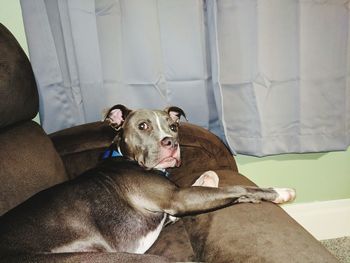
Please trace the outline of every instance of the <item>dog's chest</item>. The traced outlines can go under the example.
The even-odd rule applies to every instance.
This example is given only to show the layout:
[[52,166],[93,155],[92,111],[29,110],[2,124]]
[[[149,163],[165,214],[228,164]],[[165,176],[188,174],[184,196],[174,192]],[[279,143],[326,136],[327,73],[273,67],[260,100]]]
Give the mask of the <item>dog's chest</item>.
[[144,235],[139,237],[136,243],[137,243],[134,251],[132,252],[135,253],[142,254],[144,253],[151,247],[158,237],[164,225],[164,223],[166,219],[166,215],[165,213],[161,221],[157,227],[155,229],[148,232]]

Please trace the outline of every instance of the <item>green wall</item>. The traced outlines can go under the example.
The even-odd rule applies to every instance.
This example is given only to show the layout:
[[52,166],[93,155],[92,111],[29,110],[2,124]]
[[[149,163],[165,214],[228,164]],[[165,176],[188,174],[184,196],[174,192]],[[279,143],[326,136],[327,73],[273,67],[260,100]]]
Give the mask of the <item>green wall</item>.
[[28,54],[27,42],[26,39],[25,34],[22,17],[20,5],[20,1],[18,0],[0,0],[0,23],[4,24],[15,36],[17,40],[21,45],[25,52]]
[[297,198],[295,202],[308,202],[350,198],[350,150],[343,152],[315,153],[316,154],[289,154],[259,158],[240,155],[236,157],[238,165],[239,171],[260,186],[269,187],[267,186],[290,187],[297,189]]
[[[236,157],[240,172],[245,175],[260,186],[269,186],[292,187],[297,190],[297,197],[296,202],[308,202],[350,198],[350,150],[343,152],[337,152],[310,154],[292,154],[258,158],[240,155]],[[19,0],[0,0],[0,22],[4,24],[15,36],[27,54],[28,54],[27,44],[24,31]]]

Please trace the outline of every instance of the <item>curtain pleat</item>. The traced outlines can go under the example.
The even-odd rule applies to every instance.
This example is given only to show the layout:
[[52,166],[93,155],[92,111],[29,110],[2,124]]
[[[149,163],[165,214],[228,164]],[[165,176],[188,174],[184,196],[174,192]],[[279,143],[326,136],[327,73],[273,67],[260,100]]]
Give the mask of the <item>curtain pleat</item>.
[[57,48],[54,37],[58,34],[53,34],[53,30],[57,30],[57,27],[53,28],[51,26],[50,19],[54,20],[57,17],[49,17],[50,12],[47,11],[54,7],[55,2],[50,2],[47,10],[47,3],[42,0],[34,1],[22,1],[21,4],[23,11],[23,17],[28,44],[33,70],[35,74],[40,97],[40,118],[44,128],[50,131],[56,130],[63,126],[68,127],[74,125],[79,117],[75,113],[73,108],[63,80],[63,73],[60,64],[59,58],[60,52]]

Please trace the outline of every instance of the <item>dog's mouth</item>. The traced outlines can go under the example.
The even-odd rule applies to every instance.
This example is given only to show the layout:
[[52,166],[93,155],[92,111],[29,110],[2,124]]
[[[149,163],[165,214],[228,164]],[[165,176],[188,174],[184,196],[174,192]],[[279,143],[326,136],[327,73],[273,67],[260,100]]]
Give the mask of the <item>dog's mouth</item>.
[[177,146],[171,149],[163,149],[161,148],[158,153],[154,153],[153,157],[152,155],[138,155],[133,158],[141,167],[147,170],[153,169],[162,170],[173,167],[179,167],[181,164],[180,152],[180,148],[178,144]]
[[179,167],[182,161],[174,157],[167,157],[163,159],[153,168],[158,169],[163,169],[173,167]]
[[144,161],[139,161],[138,164],[142,167],[147,170],[153,169],[162,170],[168,168],[175,167],[179,167],[181,164],[181,160],[178,158],[171,156],[170,156],[160,160],[157,164],[150,167],[149,166],[148,167]]
[[162,153],[161,151],[159,160],[157,163],[153,168],[156,169],[164,169],[172,167],[178,167],[181,165],[180,152],[180,147],[178,147],[172,151],[164,153]]

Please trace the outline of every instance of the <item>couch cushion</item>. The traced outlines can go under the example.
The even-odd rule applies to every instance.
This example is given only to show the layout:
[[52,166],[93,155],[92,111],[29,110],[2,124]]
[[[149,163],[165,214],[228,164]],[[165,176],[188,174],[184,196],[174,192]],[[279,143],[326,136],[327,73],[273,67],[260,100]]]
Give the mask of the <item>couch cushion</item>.
[[164,256],[170,260],[176,262],[190,262],[195,261],[195,255],[190,242],[189,237],[185,228],[183,221],[180,220],[175,223],[167,226],[161,231],[160,235],[156,241],[153,245],[147,252],[147,254],[151,254]]
[[181,123],[179,131],[179,137],[181,148],[181,155],[182,165],[178,168],[171,169],[171,173],[184,176],[188,174],[205,171],[213,169],[230,169],[237,172],[237,168],[235,160],[229,150],[217,136],[205,129],[189,123]]
[[22,202],[37,192],[67,179],[64,167],[62,161],[55,150],[51,141],[39,125],[31,120],[23,124],[1,129],[0,134],[0,215]]

